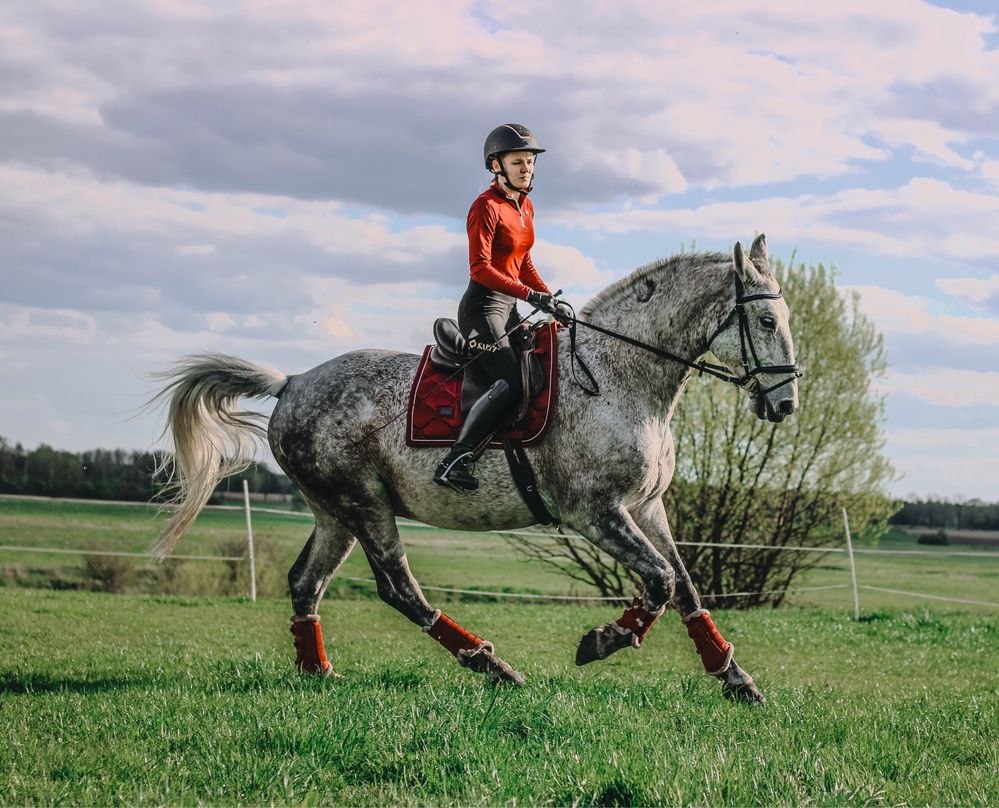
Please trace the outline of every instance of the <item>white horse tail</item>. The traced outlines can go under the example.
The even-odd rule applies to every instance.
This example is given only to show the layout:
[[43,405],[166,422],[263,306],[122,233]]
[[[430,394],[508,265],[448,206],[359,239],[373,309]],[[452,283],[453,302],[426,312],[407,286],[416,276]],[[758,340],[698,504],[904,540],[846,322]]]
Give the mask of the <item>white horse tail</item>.
[[266,416],[259,413],[236,409],[236,403],[241,396],[261,398],[278,395],[288,380],[284,374],[234,357],[216,353],[206,353],[186,357],[169,370],[153,374],[154,378],[173,380],[149,402],[152,406],[169,398],[167,423],[162,436],[172,434],[175,454],[165,456],[155,472],[168,475],[169,502],[177,508],[153,545],[153,553],[163,560],[170,553],[223,479],[246,468],[254,461],[254,436],[266,437]]

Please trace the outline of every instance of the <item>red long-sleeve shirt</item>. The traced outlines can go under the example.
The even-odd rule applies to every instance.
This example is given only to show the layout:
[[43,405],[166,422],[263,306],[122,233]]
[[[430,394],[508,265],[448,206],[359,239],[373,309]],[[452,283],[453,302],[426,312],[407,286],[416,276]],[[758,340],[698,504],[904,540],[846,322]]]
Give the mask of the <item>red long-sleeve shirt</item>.
[[535,241],[533,220],[534,214],[533,203],[525,196],[521,196],[520,208],[494,183],[475,199],[468,213],[467,226],[471,278],[487,288],[525,300],[530,290],[552,294],[540,277],[533,263],[529,252]]

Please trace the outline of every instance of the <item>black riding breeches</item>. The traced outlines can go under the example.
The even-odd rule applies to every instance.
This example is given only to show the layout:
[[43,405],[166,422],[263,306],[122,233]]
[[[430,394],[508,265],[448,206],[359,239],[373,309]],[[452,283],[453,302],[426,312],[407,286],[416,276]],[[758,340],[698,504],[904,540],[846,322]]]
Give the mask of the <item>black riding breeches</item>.
[[522,383],[518,357],[508,338],[503,336],[517,325],[521,319],[516,308],[516,299],[504,293],[493,291],[472,280],[459,303],[458,320],[459,329],[469,342],[472,354],[482,354],[469,368],[479,380],[490,382],[505,380],[510,388],[510,403],[519,402],[522,395]]

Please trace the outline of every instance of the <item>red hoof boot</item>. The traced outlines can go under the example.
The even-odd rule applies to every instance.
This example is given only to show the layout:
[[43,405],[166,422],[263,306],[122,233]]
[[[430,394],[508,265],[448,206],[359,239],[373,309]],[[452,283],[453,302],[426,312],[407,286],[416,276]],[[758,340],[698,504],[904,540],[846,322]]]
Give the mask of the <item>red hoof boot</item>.
[[333,669],[326,656],[320,623],[319,615],[308,615],[292,617],[291,632],[294,637],[296,652],[296,666],[301,672],[326,676],[333,675]]
[[708,611],[703,608],[683,618],[689,634],[708,674],[717,676],[723,674],[728,668],[731,663],[734,651],[734,646],[723,639],[714,624]]

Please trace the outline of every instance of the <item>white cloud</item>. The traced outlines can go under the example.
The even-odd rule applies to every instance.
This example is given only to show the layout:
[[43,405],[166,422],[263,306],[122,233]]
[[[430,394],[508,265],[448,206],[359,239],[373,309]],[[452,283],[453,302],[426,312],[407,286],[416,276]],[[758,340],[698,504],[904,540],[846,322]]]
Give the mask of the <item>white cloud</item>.
[[[85,172],[56,173],[0,163],[0,185],[6,190],[0,202],[0,216],[16,217],[28,210],[62,232],[88,233],[100,230],[113,234],[165,234],[181,239],[199,235],[301,239],[329,253],[358,253],[382,257],[388,262],[405,263],[464,245],[466,237],[438,225],[425,225],[396,230],[387,216],[376,212],[345,216],[338,203],[305,201],[287,197],[174,189],[99,179]],[[185,257],[215,254],[215,244],[183,242],[176,246],[174,252]],[[260,211],[282,209],[283,216],[269,215]]]
[[938,255],[963,259],[999,255],[999,231],[992,226],[999,218],[999,196],[958,189],[943,181],[916,177],[897,189],[848,189],[826,196],[808,194],[792,197],[766,197],[743,202],[717,202],[690,209],[632,209],[581,216],[562,214],[553,218],[564,227],[614,233],[676,231],[730,239],[738,234],[762,230],[786,243],[819,242],[867,250],[888,255],[912,257]]
[[918,373],[905,373],[889,369],[881,389],[888,392],[904,393],[934,404],[951,407],[959,407],[981,405],[994,405],[999,399],[999,372],[960,370],[934,368]]
[[[670,7],[648,0],[610,9],[604,4],[577,4],[569,15],[558,4],[524,15],[520,7],[488,9],[498,25],[490,31],[477,4],[454,0],[420,6],[374,1],[352,8],[344,4],[286,3],[216,3],[202,9],[166,1],[138,4],[121,3],[103,15],[42,4],[12,4],[0,11],[0,47],[14,67],[31,75],[6,94],[2,107],[115,128],[105,109],[114,102],[168,89],[251,86],[292,91],[321,87],[343,100],[366,98],[372,132],[417,156],[429,142],[466,143],[464,132],[428,133],[421,112],[447,91],[447,101],[484,118],[508,117],[495,111],[520,110],[548,126],[540,133],[575,165],[602,164],[622,180],[641,180],[655,196],[698,185],[711,188],[840,175],[899,151],[967,172],[974,166],[958,149],[972,136],[963,119],[985,132],[999,96],[999,58],[984,40],[996,27],[991,17],[954,11],[916,0],[843,0],[829,7],[786,0],[761,8],[730,0]],[[414,107],[398,110],[386,128],[383,106],[401,91]],[[931,104],[918,95],[928,86]],[[253,139],[248,129],[237,140]]]
[[935,282],[937,287],[948,294],[966,299],[973,304],[980,306],[995,298],[999,298],[999,275],[992,275],[989,279],[963,278],[939,279]]
[[175,248],[175,251],[178,255],[185,256],[210,255],[216,252],[215,244],[198,244],[196,245],[180,245]]
[[986,447],[994,447],[999,451],[999,428],[962,429],[932,428],[906,428],[902,429],[887,429],[886,438],[892,443],[900,447],[904,446],[918,449],[935,448],[949,448],[957,446],[980,450]]
[[558,288],[584,293],[591,293],[609,284],[613,279],[609,272],[598,270],[594,261],[577,248],[558,244],[538,239],[531,251],[532,260],[542,277],[553,291]]
[[843,292],[857,292],[860,296],[860,309],[874,321],[880,331],[887,333],[912,334],[932,334],[946,341],[978,345],[999,345],[999,321],[984,317],[962,317],[931,312],[931,301],[923,297],[916,297],[878,286],[842,286]]
[[[999,345],[999,321],[993,319],[937,314],[930,312],[932,301],[925,298],[906,295],[897,291],[875,286],[854,285],[841,287],[844,293],[854,292],[860,293],[860,309],[874,321],[880,331],[888,333],[931,334],[946,340],[966,344]],[[938,286],[946,282],[938,281]]]

